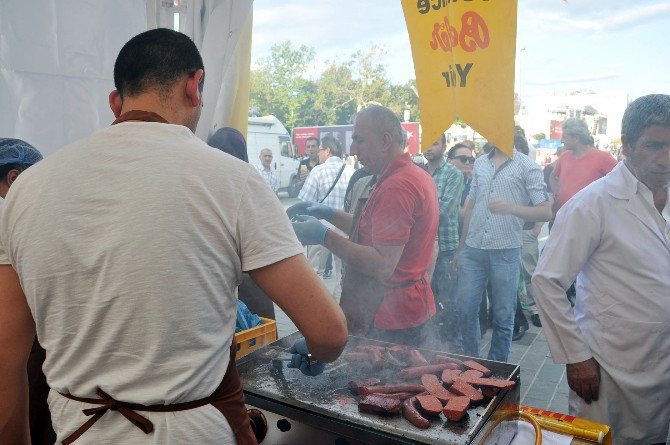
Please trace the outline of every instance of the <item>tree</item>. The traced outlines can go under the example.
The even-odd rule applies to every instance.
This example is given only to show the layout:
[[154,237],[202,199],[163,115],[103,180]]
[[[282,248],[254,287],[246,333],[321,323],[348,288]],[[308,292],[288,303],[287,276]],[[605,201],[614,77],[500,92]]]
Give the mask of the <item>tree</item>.
[[532,136],[535,140],[542,140],[546,139],[546,134],[544,133],[539,133]]
[[298,48],[294,48],[289,40],[285,42],[272,46],[270,56],[260,62],[259,68],[252,71],[250,81],[250,107],[255,107],[259,109],[261,114],[273,114],[289,128],[304,124],[305,119],[302,115],[314,89],[314,85],[303,76],[306,66],[314,60],[314,49],[303,45]]

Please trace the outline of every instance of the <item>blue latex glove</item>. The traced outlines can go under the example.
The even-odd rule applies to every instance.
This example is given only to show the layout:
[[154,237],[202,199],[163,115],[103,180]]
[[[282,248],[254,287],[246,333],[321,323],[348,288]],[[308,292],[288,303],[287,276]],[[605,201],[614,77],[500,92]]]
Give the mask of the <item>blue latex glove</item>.
[[286,211],[288,217],[292,220],[299,215],[307,215],[312,216],[318,219],[322,219],[331,222],[334,212],[333,208],[320,203],[305,201],[306,202],[301,202],[289,207]]
[[325,239],[328,228],[321,223],[320,220],[312,216],[302,215],[297,215],[292,223],[293,228],[300,242],[304,245],[320,245],[324,244]]
[[289,352],[293,353],[292,361],[286,366],[289,368],[298,368],[304,375],[311,376],[315,376],[321,374],[325,368],[325,362],[319,361],[312,358],[310,362],[310,354],[304,338],[301,338],[294,343],[289,350]]

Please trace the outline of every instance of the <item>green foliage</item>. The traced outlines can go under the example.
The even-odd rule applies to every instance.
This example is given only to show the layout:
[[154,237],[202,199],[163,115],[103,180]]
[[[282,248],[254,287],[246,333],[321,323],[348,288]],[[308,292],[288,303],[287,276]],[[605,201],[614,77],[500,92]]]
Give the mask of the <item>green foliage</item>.
[[540,141],[538,140],[543,140],[547,138],[545,133],[540,133],[533,135],[533,137],[534,139]]
[[338,125],[351,123],[356,112],[371,104],[381,104],[390,108],[402,119],[406,108],[410,109],[410,121],[418,121],[418,101],[415,92],[415,81],[410,81],[403,85],[395,85],[390,82],[385,68],[378,60],[385,54],[382,48],[376,46],[366,51],[360,51],[353,54],[344,62],[329,62],[326,68],[316,80],[309,80],[306,70],[315,57],[314,49],[303,45],[296,48],[288,41],[272,47],[270,56],[260,61],[259,66],[251,71],[250,86],[250,108],[258,108],[260,115],[275,114],[289,129],[298,126]]

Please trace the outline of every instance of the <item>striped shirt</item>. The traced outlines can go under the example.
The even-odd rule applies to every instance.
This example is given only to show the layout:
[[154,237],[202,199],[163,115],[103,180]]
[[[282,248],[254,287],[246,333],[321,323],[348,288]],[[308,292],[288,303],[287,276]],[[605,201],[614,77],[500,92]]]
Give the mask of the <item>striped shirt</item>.
[[[335,156],[331,156],[322,164],[315,166],[309,174],[299,194],[298,198],[302,201],[320,202],[324,197],[333,184],[344,162],[341,158]],[[344,206],[344,201],[348,183],[352,174],[352,169],[346,165],[335,186],[322,203],[336,209],[342,210]]]
[[266,170],[261,163],[257,163],[255,166],[261,176],[270,188],[276,193],[278,190],[278,182],[276,174],[273,169]]
[[438,240],[440,251],[454,250],[458,248],[459,242],[459,208],[461,199],[462,191],[464,187],[463,174],[457,167],[443,159],[440,164],[433,173],[432,176],[437,188],[437,192],[440,218],[439,216]]
[[488,206],[490,201],[497,200],[503,200],[519,206],[538,205],[548,201],[548,197],[542,172],[539,166],[526,155],[514,150],[513,157],[504,162],[496,171],[491,154],[479,157],[475,162],[473,168],[473,180],[471,184],[469,198],[474,201],[466,242],[469,247],[480,249],[504,249],[522,247],[522,232],[524,221],[516,216],[512,215],[495,214],[489,211]]

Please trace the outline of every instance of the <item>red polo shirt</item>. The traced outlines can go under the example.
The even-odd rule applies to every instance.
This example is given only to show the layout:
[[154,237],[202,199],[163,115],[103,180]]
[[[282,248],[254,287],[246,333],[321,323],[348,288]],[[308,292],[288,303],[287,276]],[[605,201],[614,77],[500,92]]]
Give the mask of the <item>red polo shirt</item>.
[[363,245],[405,246],[398,264],[392,276],[385,284],[387,288],[384,298],[375,316],[375,327],[379,329],[395,330],[418,326],[432,317],[436,313],[433,293],[426,275],[431,259],[439,222],[439,212],[436,186],[431,176],[425,171],[412,163],[408,153],[395,158],[379,176],[359,223],[359,243]]
[[557,211],[570,199],[578,192],[594,181],[603,177],[609,173],[617,164],[617,160],[608,152],[595,149],[591,149],[586,154],[579,158],[575,158],[571,151],[566,151],[558,160],[552,173],[558,181],[559,186],[556,209]]

